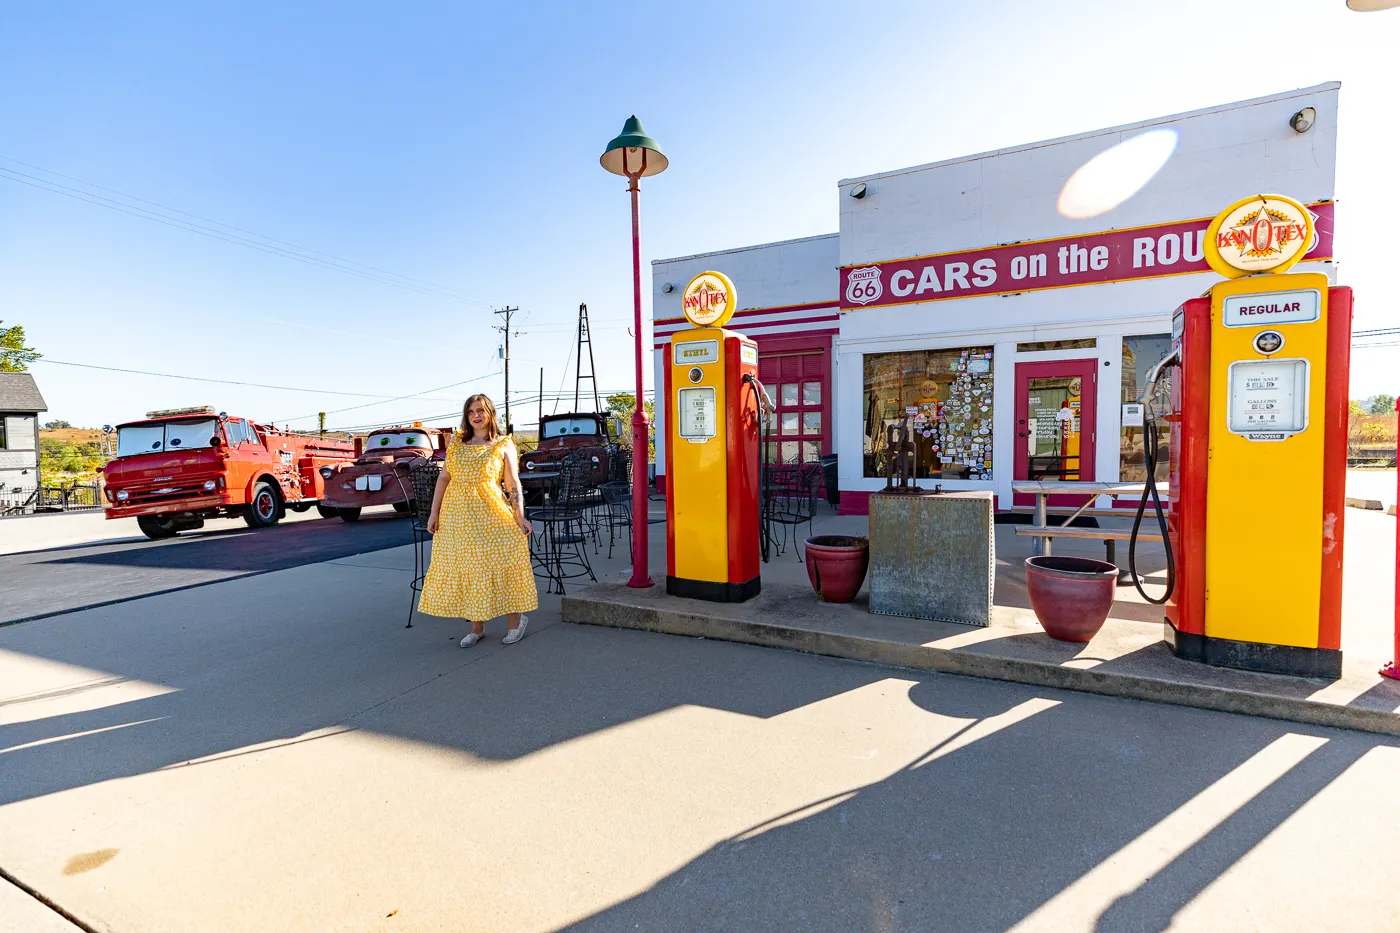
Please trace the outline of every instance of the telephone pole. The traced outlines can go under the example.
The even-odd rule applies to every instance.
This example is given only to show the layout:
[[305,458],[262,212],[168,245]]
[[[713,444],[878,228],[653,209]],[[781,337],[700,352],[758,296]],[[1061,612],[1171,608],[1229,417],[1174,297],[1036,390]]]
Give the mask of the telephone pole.
[[519,307],[508,307],[493,312],[503,318],[504,323],[493,328],[504,333],[504,343],[502,353],[504,364],[504,404],[505,426],[506,433],[510,433],[511,429],[509,390],[510,341],[511,331],[511,319],[514,313],[519,311]]

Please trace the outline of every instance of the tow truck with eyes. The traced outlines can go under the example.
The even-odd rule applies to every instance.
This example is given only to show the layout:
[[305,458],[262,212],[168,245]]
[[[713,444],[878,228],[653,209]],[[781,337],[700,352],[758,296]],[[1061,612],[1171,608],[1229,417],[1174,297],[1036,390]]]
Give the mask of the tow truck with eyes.
[[202,527],[207,518],[242,517],[248,526],[256,528],[277,524],[289,509],[305,512],[322,497],[324,482],[318,470],[353,458],[355,450],[348,441],[296,434],[200,406],[147,412],[146,419],[117,426],[117,456],[103,467],[107,520],[134,517],[145,536],[157,540]]
[[610,432],[610,418],[597,412],[547,415],[541,418],[537,448],[520,456],[520,478],[525,491],[527,505],[539,505],[543,500],[544,491],[549,484],[534,477],[554,476],[565,456],[574,453],[590,462],[593,485],[627,478],[618,471],[624,468],[619,445]]
[[376,505],[392,505],[397,512],[406,513],[411,510],[413,491],[410,472],[414,467],[431,461],[444,459],[447,445],[453,433],[451,428],[424,428],[420,422],[408,427],[397,426],[376,429],[363,438],[355,438],[355,460],[323,465],[318,470],[326,491],[318,507],[324,517],[338,516],[345,522],[358,522],[363,508]]

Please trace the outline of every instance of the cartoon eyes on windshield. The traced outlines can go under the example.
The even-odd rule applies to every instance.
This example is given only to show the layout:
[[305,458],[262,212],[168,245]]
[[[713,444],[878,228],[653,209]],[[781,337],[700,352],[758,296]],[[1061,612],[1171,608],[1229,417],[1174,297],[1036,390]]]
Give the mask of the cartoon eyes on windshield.
[[407,436],[405,439],[405,444],[408,446],[416,446],[419,440],[414,436]]
[[151,445],[151,449],[158,450],[161,446],[161,441],[156,441]]
[[180,446],[181,442],[180,438],[173,438],[168,441],[168,445],[172,447],[176,447]]
[[387,446],[391,443],[391,438],[387,436],[384,436],[379,439],[380,446]]

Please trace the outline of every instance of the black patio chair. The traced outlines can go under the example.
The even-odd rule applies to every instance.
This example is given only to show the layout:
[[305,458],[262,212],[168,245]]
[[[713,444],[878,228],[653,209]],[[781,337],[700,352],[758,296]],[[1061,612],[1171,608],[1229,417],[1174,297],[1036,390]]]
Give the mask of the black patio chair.
[[819,468],[808,468],[815,465],[802,464],[773,466],[767,467],[762,480],[762,533],[780,554],[785,551],[788,531],[791,527],[795,555],[799,561],[803,559],[798,543],[798,528],[803,523],[808,524],[810,535],[816,508],[817,490],[821,476]]
[[534,575],[544,577],[550,582],[546,592],[564,594],[566,580],[585,576],[597,582],[587,555],[587,543],[591,533],[584,509],[568,503],[581,503],[588,497],[576,491],[581,488],[587,493],[591,464],[576,457],[560,463],[560,474],[553,501],[550,505],[526,510],[526,514],[533,527],[530,545],[532,561],[537,567]]
[[406,627],[411,627],[417,597],[421,593],[428,566],[428,545],[432,537],[427,528],[436,486],[442,467],[431,461],[426,461],[409,469],[411,514],[410,519],[415,565],[411,583],[410,608]]

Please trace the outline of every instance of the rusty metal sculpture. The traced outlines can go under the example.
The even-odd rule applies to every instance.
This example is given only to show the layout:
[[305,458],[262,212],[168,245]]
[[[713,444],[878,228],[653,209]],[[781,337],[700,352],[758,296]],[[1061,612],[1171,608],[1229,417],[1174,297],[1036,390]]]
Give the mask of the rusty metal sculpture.
[[886,429],[887,456],[885,493],[919,494],[923,492],[917,484],[917,450],[914,438],[914,433],[907,418],[897,424],[889,425]]

